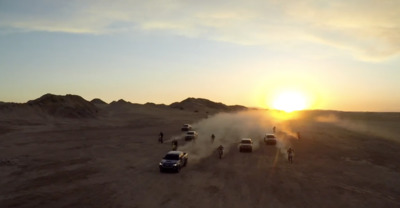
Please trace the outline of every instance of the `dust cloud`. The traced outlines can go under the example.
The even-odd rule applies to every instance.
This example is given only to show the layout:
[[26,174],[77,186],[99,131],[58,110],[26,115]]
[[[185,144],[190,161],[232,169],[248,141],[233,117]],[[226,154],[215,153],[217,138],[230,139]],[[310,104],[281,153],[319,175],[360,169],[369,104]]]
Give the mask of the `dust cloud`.
[[[185,143],[185,145],[179,147],[178,149],[189,153],[191,160],[195,162],[207,157],[214,155],[217,157],[216,150],[219,145],[224,146],[224,154],[237,150],[239,143],[242,138],[251,138],[253,141],[253,150],[259,149],[260,145],[264,145],[263,140],[266,133],[273,133],[273,127],[276,126],[277,130],[277,148],[280,148],[282,153],[286,153],[286,150],[290,145],[286,138],[295,135],[282,121],[278,119],[269,111],[257,110],[252,111],[243,111],[235,113],[220,113],[191,125],[198,134],[198,138],[194,141]],[[215,139],[213,143],[210,135],[215,134]],[[185,135],[183,133],[182,135],[176,136],[174,138],[181,138]]]
[[319,122],[329,123],[348,130],[360,133],[376,136],[385,139],[393,141],[400,142],[398,138],[398,134],[400,132],[395,132],[392,127],[395,123],[388,121],[384,122],[380,121],[370,120],[362,120],[347,118],[341,118],[334,114],[329,114],[325,115],[322,115],[315,118],[316,121]]

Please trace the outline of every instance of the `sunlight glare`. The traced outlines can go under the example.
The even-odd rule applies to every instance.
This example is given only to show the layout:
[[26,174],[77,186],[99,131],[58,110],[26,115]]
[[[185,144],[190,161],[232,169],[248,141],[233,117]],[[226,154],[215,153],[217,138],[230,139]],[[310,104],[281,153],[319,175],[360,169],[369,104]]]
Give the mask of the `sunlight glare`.
[[291,112],[305,109],[307,106],[307,104],[305,96],[298,92],[290,91],[282,93],[275,98],[272,105],[273,108],[278,110],[282,110],[286,112]]

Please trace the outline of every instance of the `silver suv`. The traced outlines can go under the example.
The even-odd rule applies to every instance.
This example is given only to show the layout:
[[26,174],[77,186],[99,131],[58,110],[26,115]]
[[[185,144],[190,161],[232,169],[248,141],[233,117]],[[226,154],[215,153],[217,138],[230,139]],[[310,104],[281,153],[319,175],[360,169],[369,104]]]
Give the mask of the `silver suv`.
[[195,131],[187,131],[185,137],[185,141],[195,140],[198,136],[197,132]]
[[241,152],[245,151],[252,152],[253,147],[253,143],[251,138],[245,138],[241,139],[239,146],[239,151]]
[[192,130],[192,126],[189,124],[184,124],[181,129],[181,131],[188,131]]
[[276,137],[274,134],[267,134],[264,136],[264,140],[265,144],[270,145],[276,145],[277,142]]

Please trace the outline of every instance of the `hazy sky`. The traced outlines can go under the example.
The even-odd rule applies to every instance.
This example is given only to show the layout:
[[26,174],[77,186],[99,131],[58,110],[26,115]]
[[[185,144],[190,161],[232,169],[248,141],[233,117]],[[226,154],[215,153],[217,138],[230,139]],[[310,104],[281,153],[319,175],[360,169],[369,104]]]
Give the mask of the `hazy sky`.
[[400,0],[337,0],[333,1],[267,0],[240,1],[236,0],[164,0],[160,1],[104,0],[0,0],[0,101],[25,102],[47,93],[80,95],[86,99],[100,98],[107,102],[123,99],[136,103],[152,102],[169,104],[190,97],[200,97],[224,103],[260,107],[267,107],[274,96],[287,89],[297,89],[308,96],[312,108],[357,111],[400,111]]

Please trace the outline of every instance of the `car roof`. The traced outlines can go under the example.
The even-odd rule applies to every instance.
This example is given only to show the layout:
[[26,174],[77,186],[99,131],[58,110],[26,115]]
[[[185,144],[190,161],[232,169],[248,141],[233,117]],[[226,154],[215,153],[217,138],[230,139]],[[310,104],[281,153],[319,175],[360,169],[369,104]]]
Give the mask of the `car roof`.
[[187,131],[187,133],[196,133],[196,131]]
[[242,138],[241,141],[245,141],[245,140],[249,141],[253,140],[250,138]]
[[166,154],[175,155],[179,155],[183,153],[182,151],[170,151]]

